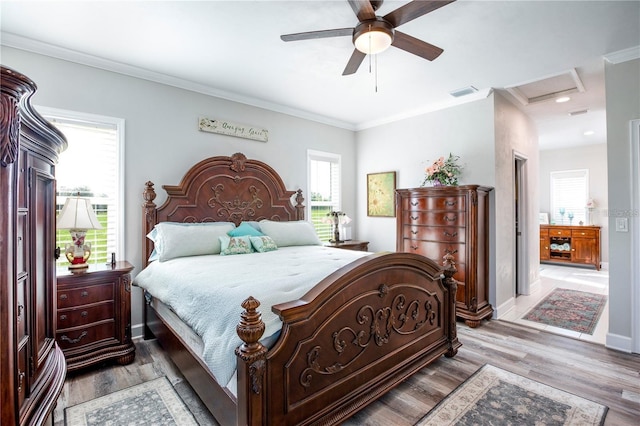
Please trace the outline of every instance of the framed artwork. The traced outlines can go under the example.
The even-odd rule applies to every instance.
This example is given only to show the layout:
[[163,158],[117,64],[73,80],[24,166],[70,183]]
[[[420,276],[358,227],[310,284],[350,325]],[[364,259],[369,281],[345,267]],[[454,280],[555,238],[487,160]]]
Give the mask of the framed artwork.
[[542,224],[549,224],[549,218],[548,213],[539,213],[539,223]]
[[396,178],[396,172],[383,172],[377,173],[367,174],[367,216],[391,217],[395,217],[395,200]]

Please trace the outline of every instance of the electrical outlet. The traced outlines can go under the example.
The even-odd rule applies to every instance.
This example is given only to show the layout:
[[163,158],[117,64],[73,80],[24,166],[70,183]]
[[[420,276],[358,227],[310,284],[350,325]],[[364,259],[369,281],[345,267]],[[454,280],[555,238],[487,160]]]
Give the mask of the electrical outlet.
[[622,218],[616,218],[616,232],[628,232],[628,219],[624,217],[620,217]]

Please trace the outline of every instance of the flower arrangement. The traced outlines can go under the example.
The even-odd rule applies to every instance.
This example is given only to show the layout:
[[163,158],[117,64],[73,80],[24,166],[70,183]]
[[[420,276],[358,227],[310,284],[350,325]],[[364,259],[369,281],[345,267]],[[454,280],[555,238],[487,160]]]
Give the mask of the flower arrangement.
[[426,186],[427,182],[430,182],[433,186],[446,185],[454,186],[458,185],[458,177],[461,173],[462,167],[458,164],[459,156],[454,156],[451,152],[449,156],[446,160],[445,157],[441,157],[430,166],[425,169],[425,176],[421,185],[422,186]]
[[586,208],[590,210],[595,208],[596,206],[596,204],[593,198],[589,198],[586,204]]

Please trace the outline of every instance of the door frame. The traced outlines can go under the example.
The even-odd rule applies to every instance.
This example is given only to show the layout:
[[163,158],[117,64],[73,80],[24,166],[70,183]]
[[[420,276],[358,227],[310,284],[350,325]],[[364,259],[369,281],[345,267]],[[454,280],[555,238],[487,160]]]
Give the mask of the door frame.
[[513,149],[512,154],[512,164],[514,167],[513,181],[519,195],[519,199],[516,208],[515,197],[515,192],[513,195],[513,215],[514,221],[513,225],[515,241],[515,248],[513,256],[513,262],[515,269],[513,288],[515,296],[522,295],[528,295],[532,292],[529,280],[530,261],[529,250],[529,227],[530,223],[529,206],[529,197],[525,194],[529,194],[528,163],[528,156]]

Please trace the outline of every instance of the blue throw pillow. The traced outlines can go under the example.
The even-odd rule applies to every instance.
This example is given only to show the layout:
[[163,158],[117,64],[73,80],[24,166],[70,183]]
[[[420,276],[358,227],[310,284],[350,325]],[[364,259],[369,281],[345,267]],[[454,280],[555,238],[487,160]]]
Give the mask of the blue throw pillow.
[[246,222],[242,222],[238,227],[231,230],[226,234],[232,237],[245,236],[263,236],[264,234],[259,231],[253,226]]

